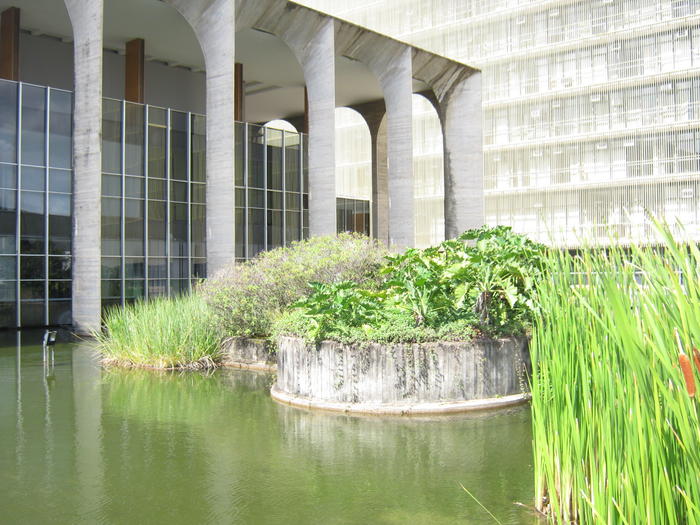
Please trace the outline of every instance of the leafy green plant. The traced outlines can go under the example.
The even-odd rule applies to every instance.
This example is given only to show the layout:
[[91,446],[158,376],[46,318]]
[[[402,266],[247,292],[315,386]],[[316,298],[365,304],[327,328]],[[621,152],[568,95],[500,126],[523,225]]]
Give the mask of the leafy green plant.
[[[510,227],[501,226],[493,228],[484,227],[466,232],[455,241],[448,241],[448,248],[452,254],[452,259],[460,259],[446,270],[445,278],[458,283],[454,289],[454,299],[457,307],[461,308],[466,304],[471,304],[483,325],[489,327],[501,325],[515,318],[527,321],[536,306],[533,300],[535,284],[543,275],[545,249],[543,245],[533,242],[524,236],[514,233]],[[473,243],[472,247],[460,250],[460,243]]]
[[347,328],[356,327],[368,328],[371,324],[376,324],[382,318],[382,303],[384,299],[384,293],[359,288],[357,284],[351,281],[343,281],[339,283],[327,284],[314,282],[309,284],[313,291],[311,295],[298,301],[291,306],[295,308],[300,308],[310,324],[309,335],[314,339],[318,339],[320,335],[326,333],[330,325],[334,325],[341,334],[347,333]]
[[388,277],[386,284],[393,295],[392,303],[398,308],[407,309],[412,314],[417,326],[434,324],[443,318],[451,315],[453,308],[451,284],[448,280],[444,279],[446,264],[445,252],[439,247],[421,250],[415,249],[408,249],[404,253],[387,257],[387,264],[380,272]]

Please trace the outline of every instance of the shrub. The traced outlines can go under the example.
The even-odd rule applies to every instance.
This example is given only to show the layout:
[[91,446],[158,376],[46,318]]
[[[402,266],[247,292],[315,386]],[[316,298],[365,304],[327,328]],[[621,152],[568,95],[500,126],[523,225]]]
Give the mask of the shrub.
[[318,237],[294,243],[289,246],[262,253],[254,259],[245,263],[227,266],[208,279],[200,288],[200,292],[213,309],[220,331],[226,336],[268,336],[274,321],[286,307],[313,292],[311,282],[326,284],[348,281],[375,288],[380,279],[378,270],[387,251],[377,242],[364,236],[353,234],[341,234],[333,237]]
[[106,363],[124,366],[135,366],[167,369],[176,368],[212,368],[219,359],[219,351],[221,340],[213,325],[212,311],[197,293],[174,298],[153,299],[147,302],[141,301],[121,307],[111,309],[104,318],[104,330],[93,333]]

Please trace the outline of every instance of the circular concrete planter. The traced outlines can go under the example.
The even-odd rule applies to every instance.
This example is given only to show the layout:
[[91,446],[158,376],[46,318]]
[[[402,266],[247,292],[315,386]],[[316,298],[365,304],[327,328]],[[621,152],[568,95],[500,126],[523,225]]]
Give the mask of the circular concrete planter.
[[465,342],[446,342],[386,345],[373,343],[364,346],[346,345],[328,340],[316,345],[307,345],[301,338],[281,337],[278,342],[277,357],[278,362],[277,381],[271,392],[273,398],[279,402],[299,407],[371,414],[394,414],[407,415],[453,413],[496,408],[518,404],[527,400],[527,374],[531,370],[527,338],[511,338]]

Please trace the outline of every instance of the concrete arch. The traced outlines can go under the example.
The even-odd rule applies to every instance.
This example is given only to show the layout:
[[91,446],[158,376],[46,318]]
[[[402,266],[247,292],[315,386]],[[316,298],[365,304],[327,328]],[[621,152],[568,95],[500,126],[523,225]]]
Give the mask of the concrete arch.
[[308,110],[308,127],[309,209],[309,231],[311,235],[334,235],[336,231],[335,208],[335,80],[334,27],[333,19],[319,13],[308,10],[300,6],[283,2],[270,3],[251,0],[238,0],[237,5],[236,27],[238,31],[253,28],[276,36],[286,44],[296,57],[302,69],[307,90]]
[[387,141],[388,175],[387,179],[388,197],[388,231],[389,245],[394,251],[413,246],[415,237],[413,225],[414,210],[413,195],[412,144],[412,96],[413,90],[412,65],[412,53],[409,47],[394,40],[386,39],[375,33],[366,32],[355,26],[339,24],[336,33],[337,53],[364,63],[379,82],[383,93],[387,122]]
[[282,119],[277,119],[266,122],[263,127],[276,129],[294,133],[298,133],[297,128],[290,122],[286,120]]
[[444,205],[446,238],[453,238],[465,230],[478,227],[484,224],[483,155],[481,92],[481,72],[477,70],[443,57],[418,53],[413,58],[413,76],[428,85],[434,94],[443,131],[444,143],[445,198]]
[[235,253],[234,160],[235,143],[234,138],[234,94],[235,76],[234,72],[235,50],[235,0],[163,0],[175,8],[191,26],[199,42],[204,58],[206,73],[206,136],[207,179],[206,192],[206,218],[207,228],[206,243],[208,274],[212,274],[233,259]]

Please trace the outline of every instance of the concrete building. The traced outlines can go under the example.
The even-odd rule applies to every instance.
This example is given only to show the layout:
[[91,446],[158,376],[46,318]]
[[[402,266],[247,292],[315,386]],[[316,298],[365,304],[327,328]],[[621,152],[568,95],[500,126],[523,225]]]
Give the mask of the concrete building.
[[[226,263],[311,235],[335,234],[340,228],[370,232],[396,250],[415,244],[418,206],[414,205],[414,173],[424,137],[444,151],[444,189],[437,235],[449,236],[483,223],[481,79],[478,69],[284,0],[0,0],[0,327],[72,324],[81,333],[99,326],[101,309],[140,298],[181,293]],[[350,168],[343,152],[340,108],[352,108],[366,122],[363,165]],[[416,133],[413,116],[418,92],[439,118],[431,133]],[[284,119],[298,131],[263,125],[277,119]]]
[[482,71],[484,128],[485,214],[487,224],[506,224],[536,239],[574,248],[582,241],[605,243],[613,236],[625,242],[646,242],[653,233],[649,213],[684,225],[686,234],[700,241],[700,1],[694,0],[304,0],[300,2],[429,50],[479,67]]

